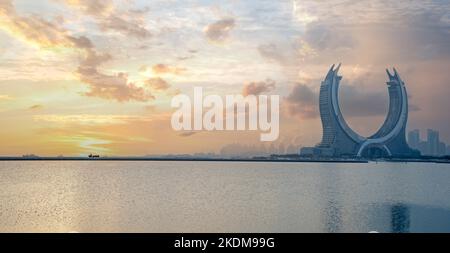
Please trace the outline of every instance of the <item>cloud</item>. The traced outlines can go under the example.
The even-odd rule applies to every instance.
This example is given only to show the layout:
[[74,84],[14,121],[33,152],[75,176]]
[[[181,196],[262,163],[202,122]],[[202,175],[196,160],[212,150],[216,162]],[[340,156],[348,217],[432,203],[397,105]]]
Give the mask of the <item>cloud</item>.
[[221,20],[220,20],[205,27],[204,31],[205,35],[210,41],[217,42],[224,42],[229,37],[229,33],[235,26],[235,20],[232,18],[225,18]]
[[290,94],[286,97],[285,101],[285,105],[287,108],[289,115],[298,117],[303,118],[314,118],[318,116],[318,94],[317,94],[307,86],[303,84],[296,84],[293,88]]
[[1,0],[0,5],[0,28],[6,31],[13,36],[21,39],[24,41],[42,48],[59,47],[69,47],[86,48],[92,46],[86,37],[76,37],[72,36],[62,27],[56,23],[45,20],[37,16],[22,17],[17,14],[11,0]]
[[[373,91],[364,91],[361,87],[342,84],[339,89],[339,100],[342,112],[347,117],[359,117],[384,116],[387,114],[388,100],[388,94],[386,93]],[[290,116],[297,116],[301,118],[315,118],[319,116],[319,92],[312,90],[309,86],[302,84],[296,84],[289,95],[285,98],[285,105]],[[418,110],[418,106],[411,105],[412,110]]]
[[266,81],[254,82],[250,82],[245,84],[243,88],[242,93],[243,96],[252,95],[258,95],[262,93],[272,91],[275,87],[275,81],[268,79]]
[[[154,74],[161,75],[168,74],[179,75],[185,72],[186,70],[187,69],[183,68],[171,66],[164,64],[157,64],[152,67],[152,71]],[[147,68],[145,67],[143,68],[145,69]],[[143,67],[141,67],[142,70]]]
[[441,20],[448,12],[449,8],[447,2],[443,1],[435,1],[409,0],[401,0],[397,1],[381,0],[375,2],[370,0],[351,1],[343,0],[332,0],[325,3],[320,1],[312,0],[293,0],[293,14],[300,23],[307,25],[314,22],[325,20],[329,21],[337,26],[342,25],[352,25],[356,24],[360,25],[375,24],[397,24],[402,23],[408,19],[414,19],[415,17],[433,12]]
[[144,89],[144,88],[136,86],[135,84],[128,81],[128,76],[124,73],[119,73],[115,75],[106,75],[98,72],[96,68],[84,67],[80,66],[77,73],[81,81],[89,85],[90,90],[83,95],[89,96],[115,100],[119,102],[136,101],[144,102],[150,100],[154,99],[156,98]]
[[128,123],[132,121],[143,121],[145,122],[155,120],[155,116],[149,117],[150,116],[130,115],[111,115],[107,114],[105,115],[83,114],[66,115],[52,114],[47,114],[43,115],[37,115],[33,116],[33,120],[37,121],[41,121],[57,123],[72,123],[92,125],[103,124],[123,124]]
[[83,66],[87,67],[94,68],[108,61],[112,60],[113,57],[108,53],[100,53],[95,50],[89,49],[84,51],[84,55],[82,55],[80,61],[80,65]]
[[137,86],[133,83],[128,81],[128,77],[126,73],[118,73],[114,75],[109,75],[101,73],[97,70],[98,66],[104,62],[110,60],[111,56],[108,54],[100,54],[93,50],[86,50],[86,54],[80,64],[76,73],[80,80],[89,86],[90,90],[83,95],[115,100],[119,102],[123,102],[135,100],[136,101],[144,102],[156,98],[143,88]]
[[341,106],[344,116],[355,117],[383,116],[387,114],[388,100],[388,96],[387,92],[366,92],[362,91],[361,87],[356,86],[342,85],[339,92]]
[[95,19],[96,22],[100,29],[104,31],[114,31],[127,36],[130,36],[141,39],[147,38],[151,36],[149,30],[145,27],[144,18],[143,18],[147,11],[148,10],[118,10],[116,9],[112,0],[58,0],[63,2],[68,6],[77,10]]
[[184,132],[179,134],[179,136],[184,137],[189,137],[194,135],[198,133],[199,132],[195,132],[191,131],[193,132]]
[[56,1],[63,2],[70,6],[78,8],[81,11],[87,14],[92,15],[106,16],[110,14],[112,12],[113,8],[113,0],[58,0]]
[[[80,53],[81,59],[76,74],[80,80],[89,86],[89,90],[84,95],[116,100],[120,102],[135,100],[138,101],[147,101],[154,98],[152,95],[147,93],[143,88],[139,87],[128,81],[127,75],[123,73],[109,75],[98,72],[98,67],[103,63],[112,59],[112,55],[106,54],[98,53],[93,44],[88,38],[83,36],[77,37],[71,35],[67,30],[55,23],[50,22],[36,16],[25,17],[17,15],[14,7],[11,1],[5,0],[0,1],[0,27],[14,36],[22,39],[41,48],[60,47],[75,49]],[[96,10],[103,9],[102,5],[94,5],[86,10]],[[79,3],[86,1],[73,1]]]
[[350,33],[342,33],[341,29],[330,26],[330,24],[318,22],[310,23],[306,28],[305,34],[303,35],[301,40],[299,40],[299,46],[302,48],[306,47],[310,47],[319,50],[325,50],[329,49],[334,50],[341,48],[351,48],[355,46],[355,41]]
[[113,15],[109,17],[100,22],[100,28],[103,30],[112,30],[123,33],[126,35],[135,37],[143,39],[151,36],[150,32],[141,24],[140,24],[134,20],[128,20],[124,17],[121,17],[116,15]]
[[[308,24],[317,20],[318,20],[318,17],[310,13],[309,7],[315,3],[311,1],[309,2],[303,2],[295,0],[293,0],[293,13],[294,17],[296,17],[298,21],[302,22],[300,23]],[[309,4],[309,5],[306,4],[310,3]]]
[[[309,0],[294,0],[294,15],[304,27],[304,33],[300,35],[299,48],[304,48],[300,44],[304,43],[316,52],[312,60],[316,62],[343,59],[346,63],[363,64],[386,64],[386,62],[397,62],[409,63],[415,61],[435,59],[444,56],[448,56],[450,51],[447,45],[450,38],[450,23],[444,21],[450,10],[450,6],[442,1],[429,1],[425,3],[419,0],[405,1],[392,1],[382,0],[374,2],[367,0],[357,1],[333,0],[326,3]],[[314,17],[313,20],[307,21],[302,20],[304,15]]]
[[260,55],[264,58],[269,60],[270,61],[278,62],[278,63],[282,64],[286,63],[287,59],[286,57],[281,51],[275,44],[262,44],[264,45],[259,45],[257,49]]
[[[305,57],[305,64],[298,65],[297,69],[315,79],[314,84],[308,80],[301,80],[302,84],[307,84],[303,92],[309,94],[305,99],[298,98],[284,101],[285,110],[291,116],[297,116],[301,118],[315,118],[319,116],[318,100],[320,80],[324,73],[322,69],[331,62],[342,61],[345,66],[354,66],[354,70],[343,68],[344,77],[339,93],[342,111],[345,118],[372,117],[361,121],[367,122],[381,120],[387,115],[389,99],[386,87],[381,84],[386,78],[379,70],[393,66],[398,69],[407,86],[408,94],[414,94],[414,99],[409,100],[410,119],[409,126],[425,128],[435,126],[441,117],[435,108],[446,108],[443,101],[441,106],[435,106],[440,96],[448,98],[449,92],[444,83],[448,83],[449,74],[441,69],[449,64],[450,48],[447,43],[450,39],[450,23],[446,22],[450,8],[446,1],[437,1],[404,0],[396,1],[359,1],[333,0],[324,2],[311,0],[294,0],[294,13],[303,31],[298,33],[296,46],[299,50],[305,46],[310,47],[315,53]],[[290,59],[298,56],[286,53],[287,47],[278,46]],[[355,126],[362,126],[358,119],[348,119],[356,121]],[[359,78],[360,80],[345,82],[346,76],[354,80]],[[308,96],[315,98],[312,104]],[[366,124],[361,130],[368,129]],[[432,90],[439,91],[432,95]],[[296,76],[291,80],[299,80]],[[423,86],[426,82],[430,86]],[[442,75],[441,79],[435,78]]]
[[177,57],[177,60],[182,61],[188,60],[194,58],[194,56],[190,55],[192,56],[181,56]]
[[297,49],[296,52],[299,58],[302,60],[309,57],[313,57],[317,55],[317,50],[309,43],[304,40],[299,40],[297,46],[296,44]]
[[155,90],[160,91],[164,91],[170,88],[170,84],[168,83],[163,79],[159,77],[155,77],[157,78],[151,78],[145,81],[145,84]]
[[31,110],[38,110],[43,108],[43,105],[37,104],[35,105],[33,105],[28,108]]
[[183,56],[181,56],[177,57],[177,60],[182,61],[188,60],[194,58],[195,56],[198,52],[199,51],[194,49],[190,49],[187,51],[187,55]]

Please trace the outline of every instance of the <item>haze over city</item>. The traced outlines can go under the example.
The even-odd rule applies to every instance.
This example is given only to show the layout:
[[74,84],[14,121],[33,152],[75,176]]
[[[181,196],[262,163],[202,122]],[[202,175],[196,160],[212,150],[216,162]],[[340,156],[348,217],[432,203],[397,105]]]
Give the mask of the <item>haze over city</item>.
[[[85,155],[91,153],[106,155],[129,155],[239,152],[261,152],[296,151],[301,146],[311,146],[319,142],[322,134],[317,101],[321,82],[332,63],[342,62],[342,81],[339,95],[344,116],[354,130],[365,136],[373,134],[384,121],[388,106],[385,68],[397,67],[407,88],[409,97],[409,113],[408,130],[419,129],[424,132],[429,128],[440,131],[440,141],[450,142],[449,86],[450,42],[450,8],[447,1],[237,1],[152,1],[150,6],[149,1],[50,0],[35,2],[20,0],[0,0],[0,136],[4,144],[0,146],[0,155]],[[194,86],[202,86],[205,94],[280,95],[280,136],[275,143],[260,143],[259,132],[242,131],[176,132],[171,128],[170,119],[173,110],[170,106],[171,97],[180,93],[192,94]]]

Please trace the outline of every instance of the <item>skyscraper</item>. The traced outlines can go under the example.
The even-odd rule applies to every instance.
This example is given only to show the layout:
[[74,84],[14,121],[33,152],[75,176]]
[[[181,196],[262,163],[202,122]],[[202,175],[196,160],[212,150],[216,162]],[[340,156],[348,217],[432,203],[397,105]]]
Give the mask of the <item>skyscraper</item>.
[[415,149],[418,149],[420,142],[420,131],[418,129],[414,129],[408,133],[408,142],[409,146]]
[[439,132],[432,129],[428,129],[427,132],[427,136],[428,150],[429,154],[434,156],[439,155],[439,142],[440,144],[439,137]]
[[439,142],[438,151],[437,155],[440,156],[446,155],[446,144],[443,142]]
[[[388,78],[387,86],[390,99],[388,113],[384,122],[380,128],[374,135],[367,137],[362,136],[353,131],[346,122],[339,107],[338,94],[339,85],[342,78],[338,73],[341,65],[339,64],[336,68],[332,66],[321,85],[320,89],[319,104],[320,113],[323,129],[322,141],[313,149],[313,154],[318,153],[323,156],[336,156],[340,157],[344,156],[371,157],[415,157],[420,155],[418,151],[410,148],[406,141],[406,135],[405,131],[408,117],[408,100],[405,85],[395,68],[393,74],[387,70]],[[304,149],[304,151],[312,151],[309,149]]]
[[424,142],[420,138],[420,131],[416,129],[408,132],[408,142],[410,146],[420,151],[422,155],[429,156],[442,156],[448,154],[448,148],[444,142],[440,141],[439,132],[435,130],[431,129],[427,129],[427,138]]

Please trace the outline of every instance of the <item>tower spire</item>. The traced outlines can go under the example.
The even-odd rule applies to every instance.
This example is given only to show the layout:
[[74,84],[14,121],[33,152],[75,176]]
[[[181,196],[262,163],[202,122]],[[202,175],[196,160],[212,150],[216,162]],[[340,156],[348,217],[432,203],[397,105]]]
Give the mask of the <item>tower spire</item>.
[[390,72],[388,68],[387,67],[386,71],[389,78],[390,79],[394,78],[393,77],[393,76]]

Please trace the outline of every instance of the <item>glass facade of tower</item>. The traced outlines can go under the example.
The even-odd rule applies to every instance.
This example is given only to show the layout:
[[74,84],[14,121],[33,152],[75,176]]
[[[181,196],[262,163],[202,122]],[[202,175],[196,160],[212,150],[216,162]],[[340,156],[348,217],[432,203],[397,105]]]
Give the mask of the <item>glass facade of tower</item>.
[[321,120],[322,120],[323,130],[322,141],[316,146],[324,148],[330,148],[333,143],[335,138],[334,123],[332,117],[330,105],[330,94],[331,94],[329,81],[323,81],[320,89],[319,104]]
[[405,85],[394,68],[394,75],[387,71],[389,79],[387,84],[389,95],[389,108],[387,116],[383,124],[375,134],[369,137],[363,137],[353,131],[347,124],[343,117],[339,107],[338,94],[339,83],[342,78],[338,73],[340,65],[334,69],[334,64],[327,74],[325,80],[321,83],[319,101],[320,114],[323,128],[323,133],[321,142],[317,145],[314,150],[308,149],[302,149],[309,153],[336,157],[345,156],[365,156],[374,153],[384,156],[397,157],[406,157],[404,156],[416,157],[420,155],[418,151],[411,149],[406,142],[405,132],[408,115],[408,103]]

